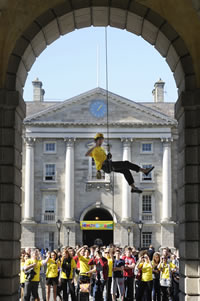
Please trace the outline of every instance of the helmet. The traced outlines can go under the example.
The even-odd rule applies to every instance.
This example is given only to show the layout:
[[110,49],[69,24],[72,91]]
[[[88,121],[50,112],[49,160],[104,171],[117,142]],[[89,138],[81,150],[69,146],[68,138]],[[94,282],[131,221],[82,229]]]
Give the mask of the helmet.
[[104,140],[104,137],[102,133],[97,133],[94,138],[95,140],[99,138],[103,138]]

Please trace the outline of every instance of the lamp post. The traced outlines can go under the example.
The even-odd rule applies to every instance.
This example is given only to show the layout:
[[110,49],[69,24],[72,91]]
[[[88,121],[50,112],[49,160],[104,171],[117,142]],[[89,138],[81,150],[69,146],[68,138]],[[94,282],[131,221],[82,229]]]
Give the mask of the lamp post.
[[140,237],[139,244],[139,248],[141,251],[141,238],[142,234],[143,222],[141,220],[137,223],[138,225],[138,227],[140,232],[140,236],[139,239]]
[[67,227],[67,246],[69,246],[69,239],[70,231],[70,227]]
[[58,247],[60,250],[60,234],[62,223],[62,222],[59,218],[56,222],[56,224],[58,231]]
[[128,238],[128,247],[130,244],[130,236],[131,228],[129,227],[127,228]]

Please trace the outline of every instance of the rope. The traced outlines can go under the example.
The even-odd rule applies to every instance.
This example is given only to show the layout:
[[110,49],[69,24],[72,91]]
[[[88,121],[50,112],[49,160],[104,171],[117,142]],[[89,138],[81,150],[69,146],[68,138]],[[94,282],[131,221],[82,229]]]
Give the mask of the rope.
[[107,37],[107,27],[105,27],[105,52],[106,68],[106,94],[107,110],[107,141],[108,153],[110,152],[109,135],[109,109],[108,92],[108,54]]
[[[107,149],[108,153],[110,153],[110,149],[109,132],[109,106],[108,89],[108,53],[107,36],[107,27],[105,27],[105,51],[106,69],[106,94],[107,112]],[[112,185],[112,208],[113,226],[113,244],[114,242],[114,223],[115,225],[114,218],[114,202],[115,204],[114,195],[114,174],[113,172]],[[110,161],[111,157],[109,160]]]

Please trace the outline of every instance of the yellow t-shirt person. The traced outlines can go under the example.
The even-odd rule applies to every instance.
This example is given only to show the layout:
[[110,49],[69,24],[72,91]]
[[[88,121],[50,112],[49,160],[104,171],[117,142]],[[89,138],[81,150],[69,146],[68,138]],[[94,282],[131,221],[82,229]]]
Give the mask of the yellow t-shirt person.
[[[74,259],[71,259],[71,267],[70,274],[68,278],[67,277],[66,273],[63,271],[61,271],[61,278],[64,279],[72,279],[73,275],[73,269],[77,268],[76,267],[76,263]],[[63,261],[61,261],[61,268],[62,270]],[[67,262],[66,264],[68,264]]]
[[46,278],[56,278],[58,276],[58,272],[59,262],[57,262],[54,260],[50,258],[47,263]]
[[112,258],[110,258],[106,257],[108,261],[108,277],[112,277],[113,263],[113,262]]
[[142,263],[137,267],[142,268],[142,278],[141,280],[145,282],[150,281],[154,280],[153,279],[153,274],[152,269],[153,271],[151,264],[149,263],[143,262],[145,263]]
[[159,270],[160,268],[161,274],[161,278],[166,279],[170,279],[170,271],[176,268],[176,266],[171,262],[169,263],[167,263],[161,264]]
[[90,258],[86,258],[82,256],[79,257],[80,265],[80,275],[84,275],[88,276],[89,275],[85,273],[89,272],[90,268],[90,265],[89,267],[88,263],[90,260]]
[[28,259],[25,261],[25,265],[23,266],[28,266],[35,263],[37,264],[34,267],[34,272],[36,273],[32,280],[30,281],[34,281],[39,282],[40,280],[40,269],[42,265],[42,261],[34,259]]
[[101,170],[103,162],[107,159],[106,153],[103,147],[99,146],[95,147],[89,155],[90,156],[94,159],[96,165],[96,169],[99,170]]

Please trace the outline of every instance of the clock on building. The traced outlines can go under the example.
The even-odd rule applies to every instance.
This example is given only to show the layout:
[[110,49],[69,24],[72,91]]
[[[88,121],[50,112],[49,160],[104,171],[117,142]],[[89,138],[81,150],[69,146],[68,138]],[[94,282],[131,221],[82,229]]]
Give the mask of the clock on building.
[[102,100],[96,100],[92,102],[90,106],[90,111],[92,115],[98,118],[103,118],[105,115],[107,111],[106,103]]

